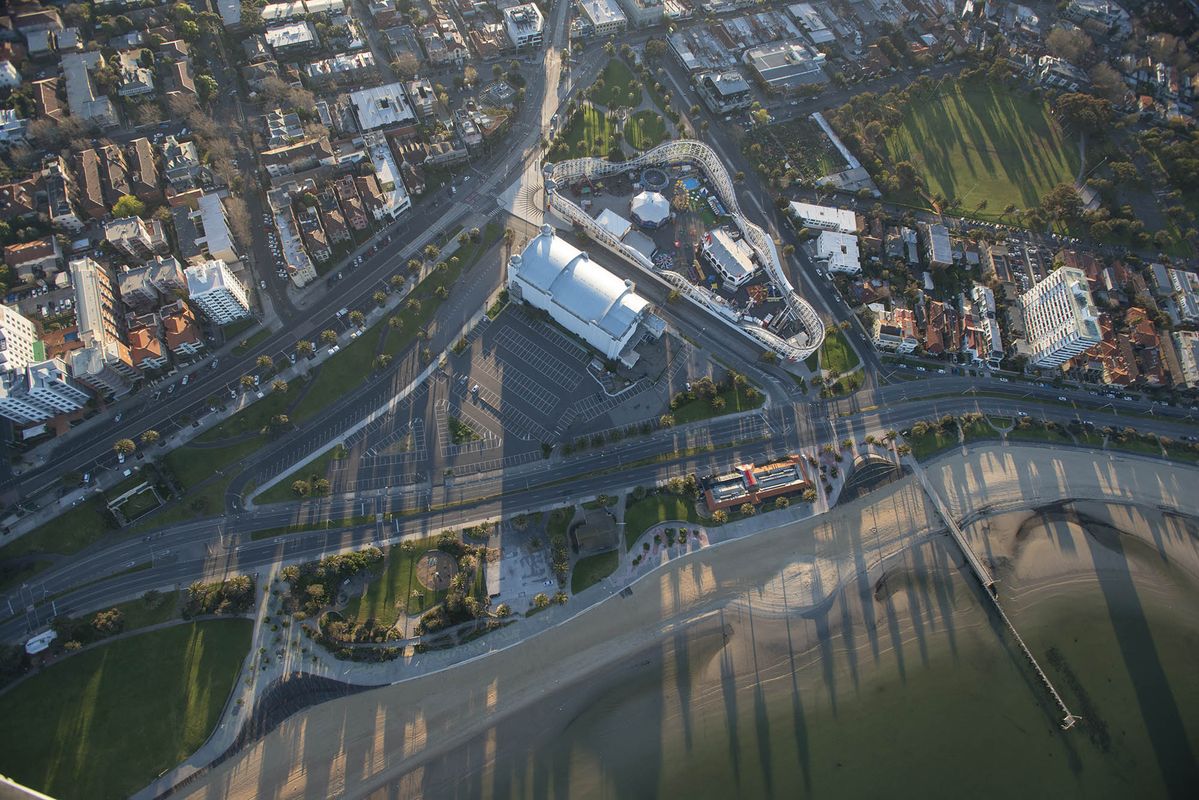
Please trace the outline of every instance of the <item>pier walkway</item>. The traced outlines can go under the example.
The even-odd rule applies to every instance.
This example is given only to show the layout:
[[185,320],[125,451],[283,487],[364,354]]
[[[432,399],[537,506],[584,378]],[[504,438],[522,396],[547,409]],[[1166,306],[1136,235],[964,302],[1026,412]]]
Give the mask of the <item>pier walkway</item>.
[[971,569],[989,596],[996,611],[1054,702],[1064,715],[1060,726],[1065,730],[1069,729],[1080,719],[1072,714],[1062,698],[1001,606],[994,576],[970,546],[956,520],[946,504],[930,483],[924,470],[914,457],[908,456],[904,459],[915,475],[958,545]]

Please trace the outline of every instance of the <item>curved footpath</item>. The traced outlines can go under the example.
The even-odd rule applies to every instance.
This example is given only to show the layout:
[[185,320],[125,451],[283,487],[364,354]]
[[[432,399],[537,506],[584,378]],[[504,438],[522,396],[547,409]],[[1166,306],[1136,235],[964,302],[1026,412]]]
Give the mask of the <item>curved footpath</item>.
[[[421,768],[478,735],[494,735],[498,722],[552,693],[587,681],[668,635],[720,611],[750,588],[775,580],[785,567],[787,605],[762,612],[791,614],[823,605],[850,578],[879,569],[880,563],[938,534],[943,529],[918,483],[910,475],[812,519],[795,521],[795,508],[725,526],[731,538],[739,526],[755,525],[757,531],[680,556],[631,584],[631,595],[614,594],[611,578],[563,607],[553,608],[482,639],[459,651],[431,653],[388,664],[304,663],[307,672],[359,683],[399,681],[297,713],[263,738],[208,771],[195,772],[206,753],[197,753],[184,773],[176,771],[141,794],[153,797],[189,772],[195,775],[175,796],[196,798],[360,796],[405,775],[419,777]],[[1141,504],[1199,516],[1199,469],[1156,459],[1088,450],[988,444],[950,452],[925,465],[929,479],[956,515],[966,517],[1006,508],[1028,508],[1069,499]],[[1199,543],[1180,543],[1181,559],[1199,565]],[[988,550],[979,525],[966,532],[983,554]],[[532,624],[554,635],[531,634],[525,624]]]

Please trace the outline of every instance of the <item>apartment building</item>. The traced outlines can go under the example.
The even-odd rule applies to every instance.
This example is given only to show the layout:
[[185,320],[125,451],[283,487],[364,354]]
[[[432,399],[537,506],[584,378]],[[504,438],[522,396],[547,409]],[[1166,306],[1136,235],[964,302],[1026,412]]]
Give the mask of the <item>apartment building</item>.
[[535,4],[529,3],[508,8],[503,11],[505,29],[513,47],[517,49],[528,48],[540,48],[543,42],[544,18],[539,8]]
[[246,290],[228,268],[224,260],[214,259],[189,267],[185,271],[190,299],[211,322],[217,325],[224,325],[249,316],[249,303]]
[[191,308],[182,299],[160,307],[159,314],[162,324],[163,337],[169,350],[178,358],[187,359],[197,357],[205,348],[199,325]]
[[70,270],[76,296],[76,315],[80,341],[84,347],[71,353],[71,371],[75,378],[101,394],[123,395],[128,392],[130,383],[141,375],[130,355],[124,328],[123,312],[112,279],[105,268],[88,257],[70,262]]
[[37,340],[37,331],[34,323],[15,310],[6,306],[0,305],[0,373],[15,372],[22,372],[28,364],[38,360],[35,351]]
[[1099,327],[1099,313],[1092,300],[1085,273],[1081,270],[1069,267],[1060,267],[1020,297],[1025,323],[1029,361],[1039,368],[1055,368],[1099,343],[1102,339]]
[[28,363],[23,370],[0,373],[0,415],[21,426],[26,426],[44,422],[58,415],[78,411],[89,401],[90,395],[70,377],[65,363],[59,358]]
[[104,224],[104,239],[116,250],[132,259],[142,262],[149,260],[158,255],[165,255],[170,248],[163,223],[155,218],[147,221],[135,216],[131,216],[112,220]]

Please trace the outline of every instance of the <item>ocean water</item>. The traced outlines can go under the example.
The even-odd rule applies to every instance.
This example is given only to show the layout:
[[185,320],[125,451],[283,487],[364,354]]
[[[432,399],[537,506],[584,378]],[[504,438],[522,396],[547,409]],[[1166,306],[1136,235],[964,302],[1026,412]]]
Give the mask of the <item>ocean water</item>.
[[427,796],[616,798],[903,797],[1199,797],[1199,582],[1193,568],[1199,529],[1193,521],[1145,509],[1089,504],[1003,514],[981,520],[1006,610],[1081,723],[1068,732],[1059,728],[1060,715],[987,605],[948,538],[936,537],[904,552],[870,575],[854,575],[815,607],[794,608],[787,597],[792,561],[781,551],[777,568],[717,611],[705,613],[656,644],[581,682],[576,682],[496,724],[487,740],[504,744],[484,758],[482,741],[472,740],[429,767],[423,778]]

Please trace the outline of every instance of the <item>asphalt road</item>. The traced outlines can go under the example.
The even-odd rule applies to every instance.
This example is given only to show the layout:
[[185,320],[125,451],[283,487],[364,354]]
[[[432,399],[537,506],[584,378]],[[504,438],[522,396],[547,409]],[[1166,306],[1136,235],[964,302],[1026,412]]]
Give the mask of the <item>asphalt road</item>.
[[[61,611],[85,612],[151,589],[234,572],[252,571],[281,559],[303,561],[337,549],[387,537],[424,535],[474,519],[502,515],[689,472],[705,473],[737,461],[909,425],[916,420],[977,410],[1012,416],[1023,410],[1060,423],[1079,418],[1101,425],[1132,426],[1176,437],[1194,431],[1195,411],[1158,407],[1145,418],[1146,404],[1092,397],[1088,392],[959,376],[926,376],[918,382],[872,383],[852,397],[830,402],[790,402],[795,389],[770,369],[760,369],[774,405],[768,413],[737,419],[722,419],[622,442],[615,449],[585,452],[543,471],[521,470],[496,478],[432,488],[427,495],[384,491],[365,497],[277,505],[174,526],[144,539],[107,539],[64,562],[0,601],[0,614],[12,614],[0,627],[0,639],[15,640]],[[23,490],[41,488],[60,472],[111,456],[111,442],[153,428],[165,432],[180,415],[198,416],[208,398],[250,371],[258,353],[287,354],[300,339],[315,340],[322,329],[333,326],[337,308],[367,308],[372,292],[393,273],[403,270],[407,255],[472,211],[493,210],[495,191],[516,169],[539,157],[540,124],[553,102],[543,102],[544,76],[533,77],[511,138],[512,147],[471,167],[481,177],[474,190],[445,208],[425,201],[379,237],[380,249],[353,274],[326,291],[318,285],[299,329],[276,332],[257,351],[239,359],[223,356],[220,369],[196,374],[187,397],[168,396],[157,404],[135,397],[123,422],[64,441],[46,465],[14,479]],[[300,430],[250,459],[231,493],[231,502],[258,466],[309,453],[313,441],[329,440],[395,394],[419,370],[411,351],[384,373],[301,426]],[[789,242],[790,231],[772,208],[763,208],[757,198],[768,196],[749,164],[714,140],[732,170],[747,173],[737,192],[745,209],[757,209],[773,235]],[[343,531],[300,533],[253,542],[249,534],[300,522],[313,523],[384,512],[404,512],[397,520]],[[812,280],[812,265],[800,256],[795,286],[834,322],[854,317],[828,284]],[[467,316],[498,283],[499,265],[490,265],[454,291],[463,302],[448,304],[446,317]],[[757,352],[713,320],[712,331],[700,323],[701,344],[750,364]],[[857,334],[850,337],[871,374],[888,369]],[[686,448],[703,448],[703,454],[645,463],[666,451],[696,452]],[[450,318],[439,320],[444,337],[459,327]],[[552,30],[562,31],[561,3],[554,11]],[[117,574],[150,561],[153,566],[124,575]],[[649,291],[661,293],[662,288],[642,281]],[[977,396],[977,392],[998,393],[1004,397]]]
[[[321,280],[307,290],[312,300],[304,304],[298,324],[285,326],[244,356],[221,356],[217,370],[203,369],[194,373],[187,389],[151,401],[145,389],[116,406],[124,412],[123,421],[76,432],[57,446],[44,464],[16,475],[0,486],[0,491],[17,486],[25,499],[43,490],[65,471],[86,470],[90,464],[113,462],[112,443],[121,438],[134,438],[151,428],[165,435],[176,428],[175,421],[185,417],[195,419],[207,412],[209,396],[223,397],[242,375],[254,372],[254,360],[263,353],[274,355],[278,359],[292,353],[298,340],[315,341],[324,328],[340,329],[335,312],[342,308],[372,308],[371,295],[395,273],[406,274],[406,260],[431,240],[473,212],[496,212],[494,185],[514,173],[520,164],[539,158],[540,125],[546,76],[535,72],[526,85],[526,100],[512,122],[514,130],[504,147],[470,166],[472,173],[492,179],[478,181],[471,191],[462,188],[456,201],[446,200],[444,191],[423,199],[399,220],[378,233],[373,241],[378,250],[351,273],[348,263],[340,268],[346,277],[327,290]],[[253,212],[259,214],[256,203],[249,203]]]
[[[705,473],[736,463],[892,429],[904,429],[918,420],[973,411],[1014,417],[1022,411],[1063,424],[1076,419],[1117,427],[1129,425],[1175,438],[1196,431],[1194,420],[1128,416],[1142,405],[1115,401],[1100,410],[1084,406],[1097,398],[1060,403],[1053,387],[1020,386],[952,376],[940,376],[923,381],[899,383],[830,403],[786,403],[761,414],[715,420],[619,443],[609,449],[587,452],[538,470],[527,470],[440,490],[435,496],[383,490],[368,496],[282,504],[179,525],[141,537],[103,540],[0,600],[0,640],[17,640],[48,622],[55,613],[81,613],[138,595],[148,589],[187,584],[196,579],[254,571],[279,561],[307,561],[346,547],[407,536],[421,537],[476,520],[547,507],[629,486],[650,484],[676,474]],[[383,513],[400,513],[396,518],[343,530],[294,533],[254,541],[250,534],[298,523],[312,524]],[[663,452],[686,452],[691,447],[701,452],[658,462]],[[148,561],[153,565],[127,574],[119,574]],[[980,391],[1005,393],[1004,397],[978,396]]]

